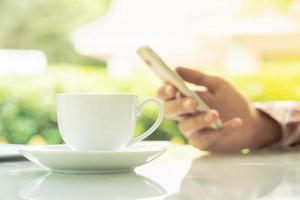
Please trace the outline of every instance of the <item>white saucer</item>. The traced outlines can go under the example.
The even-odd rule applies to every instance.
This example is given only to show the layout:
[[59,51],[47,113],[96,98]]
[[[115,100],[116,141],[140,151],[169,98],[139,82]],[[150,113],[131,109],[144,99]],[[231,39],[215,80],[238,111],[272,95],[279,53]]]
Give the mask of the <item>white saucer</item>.
[[18,150],[27,146],[28,145],[11,144],[0,144],[0,159],[17,158],[22,157],[22,156],[18,151]]
[[149,142],[143,142],[117,151],[79,151],[71,150],[67,145],[44,145],[32,147],[26,147],[18,150],[22,155],[31,161],[55,172],[70,173],[110,173],[130,171],[136,167],[147,163],[160,156],[166,149],[166,145],[158,145],[157,143],[153,145]]

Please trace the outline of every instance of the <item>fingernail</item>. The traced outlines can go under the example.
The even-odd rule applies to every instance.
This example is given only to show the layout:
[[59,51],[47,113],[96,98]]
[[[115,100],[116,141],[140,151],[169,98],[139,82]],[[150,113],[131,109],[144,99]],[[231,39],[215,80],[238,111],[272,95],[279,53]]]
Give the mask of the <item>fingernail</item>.
[[183,107],[186,109],[190,109],[192,107],[192,103],[193,103],[191,99],[188,99],[183,102]]
[[219,115],[217,111],[213,110],[212,110],[208,112],[204,118],[204,119],[206,122],[210,122],[215,118],[219,117]]
[[243,121],[239,118],[236,118],[232,123],[232,128],[237,128],[241,126],[242,122]]
[[173,96],[173,87],[169,85],[167,87],[166,85],[165,91],[168,96]]
[[211,121],[213,117],[211,113],[207,113],[205,117],[204,118],[205,121],[207,122],[211,122]]

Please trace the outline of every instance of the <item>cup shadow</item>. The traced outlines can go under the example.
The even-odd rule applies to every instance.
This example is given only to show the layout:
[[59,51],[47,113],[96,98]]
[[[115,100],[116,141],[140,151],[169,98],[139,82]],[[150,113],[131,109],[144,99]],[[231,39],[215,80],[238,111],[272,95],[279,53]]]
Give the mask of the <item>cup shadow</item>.
[[89,200],[97,199],[139,199],[157,197],[164,195],[166,192],[164,188],[157,183],[150,179],[133,172],[128,173],[110,174],[87,174],[85,175],[50,173],[49,174],[39,177],[24,187],[19,191],[19,196],[25,199],[55,199],[74,200],[91,199]]

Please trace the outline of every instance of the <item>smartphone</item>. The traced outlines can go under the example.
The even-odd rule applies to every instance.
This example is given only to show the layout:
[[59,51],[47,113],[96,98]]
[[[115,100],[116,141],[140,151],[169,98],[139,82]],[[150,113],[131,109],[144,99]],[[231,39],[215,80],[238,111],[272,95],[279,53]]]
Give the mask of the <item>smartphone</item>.
[[[210,109],[206,103],[193,91],[189,89],[185,83],[185,81],[162,60],[158,54],[153,51],[149,46],[143,46],[139,48],[138,48],[137,52],[138,54],[141,58],[155,73],[163,82],[169,82],[175,86],[182,94],[186,96],[191,97],[197,101],[197,109],[202,112],[206,112]],[[222,123],[219,119],[216,124],[216,128],[220,128],[222,127]]]

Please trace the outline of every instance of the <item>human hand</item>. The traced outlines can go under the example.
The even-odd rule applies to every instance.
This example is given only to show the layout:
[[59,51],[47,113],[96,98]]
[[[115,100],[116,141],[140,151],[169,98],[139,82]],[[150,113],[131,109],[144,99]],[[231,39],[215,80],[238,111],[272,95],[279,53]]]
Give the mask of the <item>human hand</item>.
[[[176,98],[177,89],[170,84],[166,84],[158,90],[158,96],[165,101],[165,109],[166,117],[179,121],[179,129],[188,139],[191,144],[199,149],[219,152],[240,150],[244,148],[257,149],[269,145],[279,140],[281,136],[281,132],[279,124],[269,117],[254,107],[244,96],[240,94],[236,88],[223,78],[208,75],[188,68],[178,67],[175,71],[186,81],[200,86],[204,86],[204,90],[196,91],[199,96],[203,99],[212,110],[204,113],[197,111],[197,102],[189,97],[184,97]],[[219,118],[224,122],[222,128],[215,130],[213,126]]]

